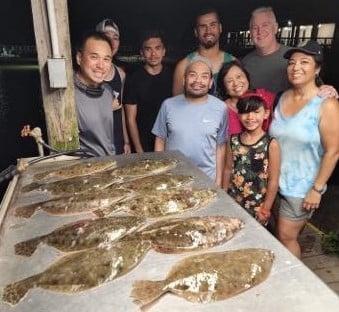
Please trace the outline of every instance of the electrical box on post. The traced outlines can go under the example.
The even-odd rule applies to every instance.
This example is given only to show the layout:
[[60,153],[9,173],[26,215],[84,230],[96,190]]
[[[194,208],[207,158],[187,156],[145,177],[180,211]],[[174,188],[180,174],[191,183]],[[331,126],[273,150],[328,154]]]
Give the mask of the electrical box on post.
[[67,83],[66,68],[65,59],[63,58],[52,58],[47,60],[48,71],[50,86],[52,88],[67,88]]

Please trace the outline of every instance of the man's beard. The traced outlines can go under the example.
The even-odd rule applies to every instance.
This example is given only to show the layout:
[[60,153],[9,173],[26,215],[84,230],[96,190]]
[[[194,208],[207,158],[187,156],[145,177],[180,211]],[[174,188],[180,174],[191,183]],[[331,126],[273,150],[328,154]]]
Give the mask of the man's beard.
[[200,45],[206,49],[208,49],[212,48],[216,46],[218,42],[218,39],[215,38],[214,40],[210,40],[201,42]]
[[191,98],[202,98],[208,94],[208,89],[206,92],[196,93],[195,93],[191,91],[186,89],[184,92],[185,96]]

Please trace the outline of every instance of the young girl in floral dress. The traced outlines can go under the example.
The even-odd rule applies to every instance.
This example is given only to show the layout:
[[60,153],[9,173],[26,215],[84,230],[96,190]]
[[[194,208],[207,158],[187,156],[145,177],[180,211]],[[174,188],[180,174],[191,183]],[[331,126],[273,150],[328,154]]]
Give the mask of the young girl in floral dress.
[[262,224],[266,226],[270,217],[272,205],[278,190],[278,184],[280,168],[280,149],[276,140],[263,130],[263,122],[269,118],[270,112],[263,96],[258,92],[246,93],[238,100],[237,107],[240,121],[244,130],[239,134],[232,134],[227,144],[224,180],[223,187],[235,201],[254,217]]

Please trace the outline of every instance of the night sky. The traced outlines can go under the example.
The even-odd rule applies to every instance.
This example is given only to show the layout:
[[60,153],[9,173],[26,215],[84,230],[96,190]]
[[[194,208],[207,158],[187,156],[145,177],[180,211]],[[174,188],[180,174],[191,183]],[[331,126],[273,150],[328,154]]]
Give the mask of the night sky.
[[[112,18],[119,25],[121,32],[121,44],[127,46],[135,46],[141,30],[149,28],[158,28],[163,30],[169,44],[178,45],[194,41],[192,30],[192,23],[195,12],[199,7],[206,4],[216,7],[221,14],[224,30],[238,30],[247,28],[250,12],[255,8],[262,5],[270,5],[275,9],[278,19],[282,24],[288,20],[300,20],[299,24],[306,24],[314,22],[339,22],[338,0],[273,0],[269,1],[255,0],[230,1],[226,0],[68,0],[71,39],[73,43],[84,31],[93,27],[103,18]],[[0,43],[11,44],[34,44],[34,36],[30,0],[1,0],[0,23]]]

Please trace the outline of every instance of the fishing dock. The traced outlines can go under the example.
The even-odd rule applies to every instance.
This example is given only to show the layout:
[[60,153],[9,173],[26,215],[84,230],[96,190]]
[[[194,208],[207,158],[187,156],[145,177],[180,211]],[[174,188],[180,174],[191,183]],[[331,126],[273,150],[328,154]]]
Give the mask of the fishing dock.
[[335,255],[325,254],[322,248],[322,237],[325,234],[316,227],[310,223],[308,223],[300,237],[300,241],[302,249],[302,262],[315,274],[323,281],[327,284],[327,286],[339,295],[339,257]]

